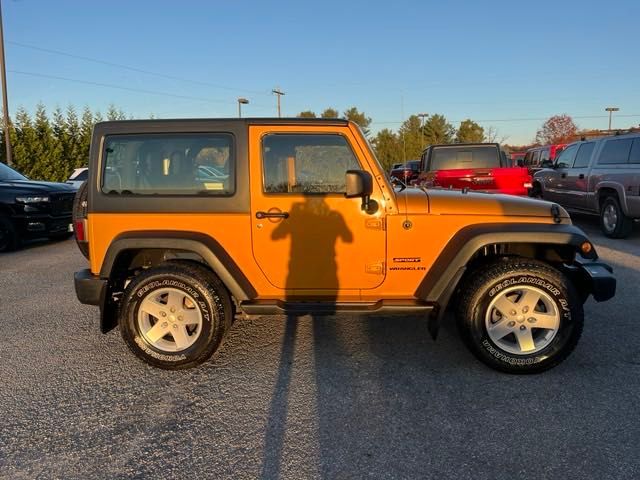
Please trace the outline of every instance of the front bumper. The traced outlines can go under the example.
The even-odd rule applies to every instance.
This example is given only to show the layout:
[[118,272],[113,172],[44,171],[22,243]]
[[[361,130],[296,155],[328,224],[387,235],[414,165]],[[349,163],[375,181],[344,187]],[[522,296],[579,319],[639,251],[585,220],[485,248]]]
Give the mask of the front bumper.
[[616,290],[616,279],[613,275],[613,269],[608,265],[600,261],[582,259],[578,257],[571,266],[568,267],[570,272],[576,277],[577,285],[583,294],[592,294],[594,299],[598,302],[606,301],[614,297]]
[[60,234],[70,232],[70,227],[72,224],[72,218],[71,214],[58,216],[45,215],[41,214],[36,214],[32,215],[23,215],[14,217],[14,222],[18,230],[21,237],[36,237]]
[[92,274],[88,268],[77,272],[74,275],[74,282],[76,294],[79,301],[84,304],[101,306],[103,305],[107,288],[107,280],[101,278]]

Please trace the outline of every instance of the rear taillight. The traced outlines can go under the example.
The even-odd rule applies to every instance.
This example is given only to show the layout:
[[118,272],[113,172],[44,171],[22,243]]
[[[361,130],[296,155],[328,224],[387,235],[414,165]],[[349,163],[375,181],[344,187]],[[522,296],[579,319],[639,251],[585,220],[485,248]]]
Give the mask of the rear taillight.
[[87,232],[88,202],[88,197],[87,182],[85,181],[81,186],[76,195],[73,206],[73,224],[76,242],[82,254],[89,260],[89,246]]

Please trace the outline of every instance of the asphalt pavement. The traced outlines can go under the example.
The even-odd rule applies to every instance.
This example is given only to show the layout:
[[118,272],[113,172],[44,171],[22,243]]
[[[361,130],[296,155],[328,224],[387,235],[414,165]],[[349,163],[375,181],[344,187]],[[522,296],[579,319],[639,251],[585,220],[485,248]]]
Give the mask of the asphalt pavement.
[[599,478],[632,479],[640,477],[640,228],[626,240],[604,239],[592,217],[576,217],[577,223],[589,233],[603,259],[614,266],[618,282],[618,295],[608,303],[587,302],[585,331],[576,351],[561,365],[540,375],[516,376],[494,372],[477,361],[462,344],[450,318],[436,342],[429,337],[424,318],[345,315],[291,320],[279,316],[237,321],[219,354],[200,368],[171,373],[147,366],[127,350],[117,330],[104,335],[99,332],[97,308],[78,304],[71,276],[87,264],[72,241],[34,243],[22,250],[0,256],[0,478],[165,478],[270,479],[343,478],[568,479]]

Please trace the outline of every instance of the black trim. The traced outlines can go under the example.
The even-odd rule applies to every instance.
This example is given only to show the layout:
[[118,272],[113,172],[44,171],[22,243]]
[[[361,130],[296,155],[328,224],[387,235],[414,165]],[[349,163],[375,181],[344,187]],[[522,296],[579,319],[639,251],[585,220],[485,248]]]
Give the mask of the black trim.
[[181,250],[195,253],[201,256],[218,276],[236,299],[240,301],[252,299],[257,296],[257,292],[235,262],[218,242],[210,236],[201,233],[184,231],[131,231],[119,235],[113,240],[106,253],[100,272],[100,277],[106,279],[111,277],[113,268],[117,258],[123,251],[145,249],[170,249]]
[[613,274],[613,269],[608,265],[601,262],[576,258],[573,264],[566,267],[569,271],[578,274],[582,285],[586,291],[585,293],[591,293],[595,301],[600,302],[606,301],[614,297],[616,290],[616,280]]
[[[579,245],[588,240],[586,236],[578,227],[568,224],[513,224],[497,223],[491,224],[471,225],[460,230],[449,242],[418,287],[415,293],[416,297],[428,301],[437,302],[443,308],[447,306],[442,301],[449,290],[456,287],[451,285],[453,280],[461,275],[457,273],[465,267],[474,254],[485,246],[495,244],[526,243],[540,245],[546,244],[557,245],[571,245],[578,251]],[[598,258],[593,248],[593,259]]]
[[81,303],[91,305],[102,305],[104,300],[108,281],[97,276],[93,275],[89,269],[85,269],[74,273],[74,284],[77,297]]
[[280,314],[303,315],[309,314],[314,315],[331,315],[344,312],[355,313],[398,314],[410,314],[429,313],[434,310],[435,305],[420,300],[411,302],[404,301],[383,300],[375,302],[340,302],[318,299],[315,301],[287,302],[278,300],[246,301],[240,303],[240,307],[245,314],[254,315],[276,315]]

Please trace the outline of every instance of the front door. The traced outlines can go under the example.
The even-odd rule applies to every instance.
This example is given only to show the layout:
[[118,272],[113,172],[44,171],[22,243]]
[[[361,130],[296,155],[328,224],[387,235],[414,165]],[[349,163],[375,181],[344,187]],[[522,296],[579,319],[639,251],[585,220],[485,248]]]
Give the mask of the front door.
[[556,159],[554,169],[545,175],[544,194],[544,199],[550,201],[557,202],[564,206],[570,206],[569,191],[568,171],[572,167],[577,151],[578,145],[572,145],[561,153]]
[[[278,133],[274,133],[274,127],[252,126],[250,130],[250,153],[252,160],[251,175],[252,243],[255,260],[271,284],[293,296],[313,290],[319,295],[331,295],[351,289],[351,297],[358,296],[358,290],[374,288],[384,281],[384,263],[386,242],[382,207],[374,214],[363,212],[360,198],[348,199],[344,197],[346,170],[363,168],[357,154],[359,148],[348,128],[314,126],[313,131],[304,132],[304,127],[278,127]],[[378,186],[374,185],[373,199],[381,197]]]

